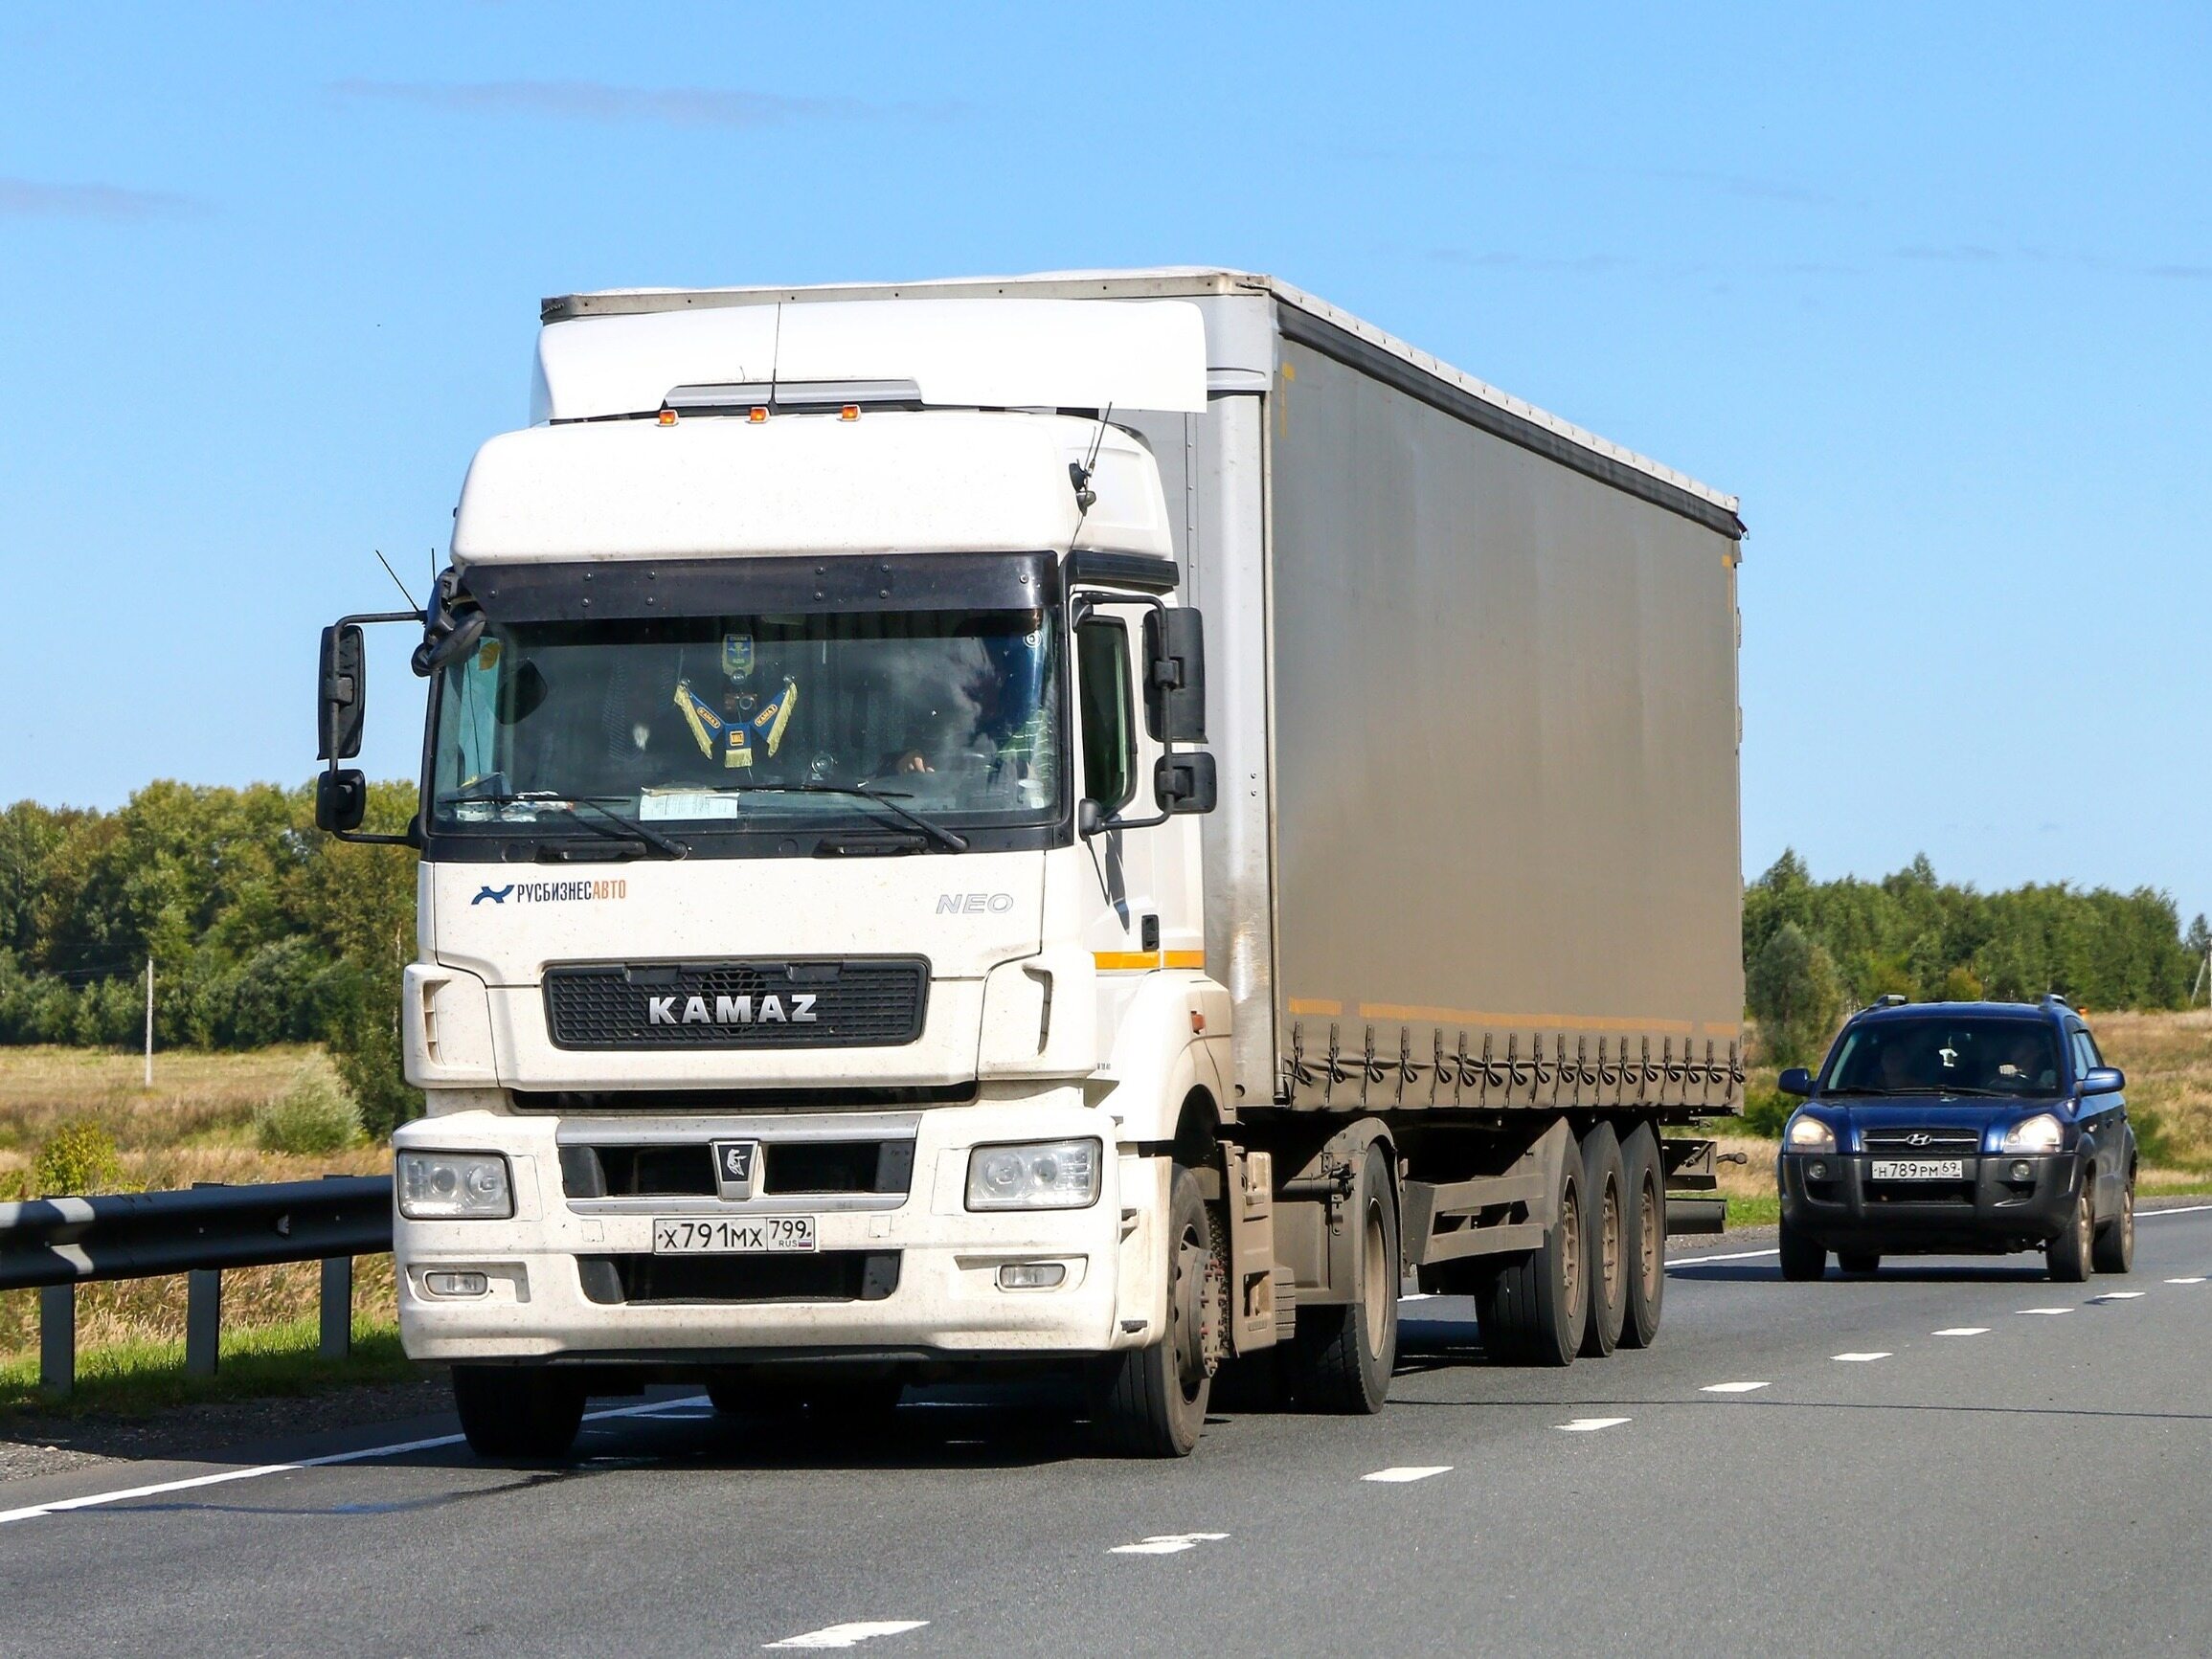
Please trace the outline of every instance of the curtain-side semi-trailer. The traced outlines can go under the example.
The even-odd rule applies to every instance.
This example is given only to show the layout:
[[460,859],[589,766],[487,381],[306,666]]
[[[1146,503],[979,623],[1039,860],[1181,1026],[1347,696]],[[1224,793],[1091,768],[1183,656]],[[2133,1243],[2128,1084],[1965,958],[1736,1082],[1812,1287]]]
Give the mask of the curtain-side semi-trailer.
[[916,1381],[1056,1368],[1087,1378],[1096,1424],[1130,1451],[1189,1451],[1223,1366],[1309,1409],[1376,1411],[1390,1384],[1401,1278],[1472,1296],[1492,1360],[1557,1365],[1656,1336],[1667,1222],[1718,1230],[1705,1117],[1734,1110],[1742,1081],[1736,573],[1742,530],[1733,500],[1512,398],[1277,280],[1223,270],[1170,270],[844,288],[611,292],[546,303],[530,426],[484,444],[462,487],[448,566],[423,614],[349,618],[326,632],[320,690],[324,827],[361,837],[362,622],[415,622],[430,691],[418,819],[419,953],[403,985],[405,1066],[428,1111],[395,1136],[398,1300],[407,1352],[451,1364],[463,1425],[481,1453],[556,1456],[573,1442],[586,1395],[690,1377],[726,1409],[865,1414]]

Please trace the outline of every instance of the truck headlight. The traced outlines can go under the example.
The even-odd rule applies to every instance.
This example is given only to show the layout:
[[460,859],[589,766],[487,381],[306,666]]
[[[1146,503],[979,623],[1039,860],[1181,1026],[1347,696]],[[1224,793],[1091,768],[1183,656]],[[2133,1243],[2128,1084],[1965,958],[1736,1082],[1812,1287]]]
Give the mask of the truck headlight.
[[395,1172],[399,1214],[410,1220],[508,1219],[513,1215],[513,1196],[508,1162],[503,1155],[403,1151],[396,1155]]
[[1100,1189],[1101,1142],[1096,1139],[1069,1140],[978,1147],[971,1153],[966,1186],[966,1207],[971,1211],[1084,1208],[1096,1201]]
[[2006,1132],[2000,1149],[2005,1153],[2046,1154],[2058,1151],[2063,1144],[2064,1131],[2061,1121],[2052,1113],[2044,1112],[2031,1116],[2015,1125]]
[[1787,1147],[1792,1151],[1810,1153],[1833,1153],[1838,1149],[1835,1134],[1831,1127],[1817,1118],[1801,1113],[1790,1120],[1785,1136]]

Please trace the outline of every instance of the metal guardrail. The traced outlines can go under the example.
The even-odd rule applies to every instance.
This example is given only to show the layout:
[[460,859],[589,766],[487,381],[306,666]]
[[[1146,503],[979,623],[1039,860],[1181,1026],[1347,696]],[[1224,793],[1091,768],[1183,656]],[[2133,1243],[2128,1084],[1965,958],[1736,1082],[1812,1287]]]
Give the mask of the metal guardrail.
[[76,1286],[90,1282],[188,1274],[186,1372],[195,1376],[214,1376],[219,1349],[221,1276],[225,1268],[321,1260],[321,1350],[326,1357],[343,1358],[350,1348],[352,1257],[387,1253],[393,1248],[391,1177],[331,1177],[320,1180],[240,1186],[201,1185],[178,1191],[40,1199],[0,1205],[0,1289],[41,1289],[41,1387],[61,1396],[73,1389],[76,1366]]

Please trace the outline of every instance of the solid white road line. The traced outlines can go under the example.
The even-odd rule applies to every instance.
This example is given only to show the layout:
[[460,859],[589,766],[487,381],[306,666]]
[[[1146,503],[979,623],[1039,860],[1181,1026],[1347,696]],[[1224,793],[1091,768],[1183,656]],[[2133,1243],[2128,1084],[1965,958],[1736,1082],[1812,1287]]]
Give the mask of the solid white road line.
[[929,1622],[914,1620],[866,1621],[845,1623],[762,1645],[764,1648],[847,1648],[879,1636],[892,1635],[923,1627]]
[[[205,1488],[283,1472],[373,1460],[463,1444],[464,1435],[451,1434],[269,1465],[222,1470],[210,1474],[105,1491],[0,1513],[0,1525],[60,1513]],[[655,1415],[678,1406],[687,1407],[702,1402],[704,1396],[587,1412],[584,1422]]]
[[2201,1213],[2212,1209],[2211,1203],[2154,1210],[2137,1211],[2137,1222],[2170,1216]]
[[1230,1535],[1224,1533],[1200,1532],[1175,1535],[1160,1535],[1149,1536],[1136,1543],[1115,1546],[1108,1552],[1116,1554],[1155,1556],[1181,1553],[1191,1549],[1201,1542],[1226,1540]]
[[1836,1355],[1832,1356],[1836,1361],[1850,1362],[1869,1362],[1893,1356],[1892,1351],[1869,1351],[1867,1352],[1849,1352]]
[[2037,1315],[2055,1316],[2069,1313],[2075,1310],[2067,1307],[2041,1307],[2017,1310],[2017,1313],[2023,1315]]
[[2189,1277],[2169,1278],[2163,1282],[2170,1285],[2191,1285],[2203,1284],[2205,1280],[2204,1276],[2193,1276]]
[[1727,1253],[1699,1253],[1687,1255],[1668,1261],[1665,1266],[1693,1266],[1706,1262],[1722,1262],[1743,1260],[1780,1254],[1777,1246],[1763,1249]]
[[1744,1394],[1771,1386],[1771,1382],[1764,1380],[1745,1380],[1725,1382],[1703,1386],[1700,1391],[1722,1394]]
[[1991,1328],[1979,1327],[1953,1327],[1939,1330],[1931,1334],[1937,1336],[1969,1336],[1988,1334]]
[[1453,1466],[1406,1466],[1388,1468],[1366,1474],[1361,1477],[1363,1481],[1384,1483],[1408,1483],[1421,1480],[1451,1471]]
[[1626,1417],[1596,1418],[1577,1419],[1564,1424],[1557,1425],[1561,1430],[1569,1432],[1591,1432],[1627,1424],[1633,1420]]

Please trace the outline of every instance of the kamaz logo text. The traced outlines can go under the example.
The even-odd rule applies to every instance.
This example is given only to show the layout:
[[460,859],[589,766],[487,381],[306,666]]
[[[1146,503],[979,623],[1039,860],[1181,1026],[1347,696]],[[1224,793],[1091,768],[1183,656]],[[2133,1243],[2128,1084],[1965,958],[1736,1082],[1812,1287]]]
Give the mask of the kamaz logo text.
[[965,894],[944,893],[939,895],[937,906],[937,915],[958,914],[1006,913],[1014,908],[1014,896],[1009,893],[970,892]]
[[718,995],[710,1002],[706,997],[648,996],[647,1000],[647,1020],[650,1025],[805,1023],[818,1022],[814,1008],[818,994],[792,993],[787,1013],[784,998],[776,994],[765,994],[756,999],[750,996]]

